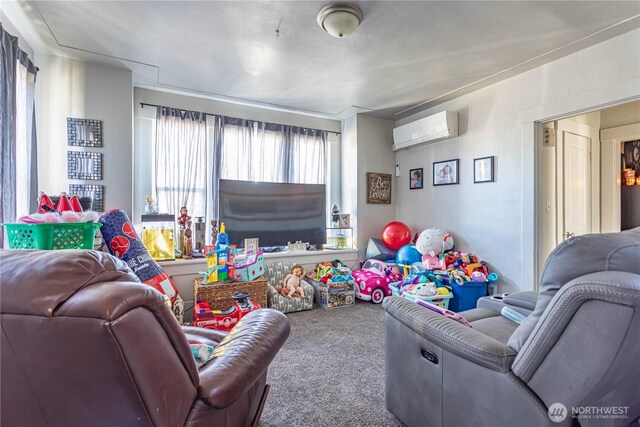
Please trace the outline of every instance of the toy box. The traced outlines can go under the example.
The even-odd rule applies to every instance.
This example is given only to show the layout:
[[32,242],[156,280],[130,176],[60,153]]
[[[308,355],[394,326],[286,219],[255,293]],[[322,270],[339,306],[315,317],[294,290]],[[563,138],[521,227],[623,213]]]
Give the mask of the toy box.
[[425,301],[445,309],[450,309],[449,304],[454,296],[451,292],[447,295],[419,296],[413,294],[401,292],[399,288],[402,282],[398,281],[390,284],[389,287],[392,296],[400,296],[404,298],[414,302],[419,299],[420,300]]
[[334,282],[330,281],[326,283],[315,280],[308,276],[305,276],[304,280],[311,284],[314,289],[314,293],[315,301],[326,310],[353,305],[355,300],[355,281],[353,280]]
[[262,307],[267,307],[267,281],[264,277],[260,277],[252,281],[246,282],[220,282],[207,284],[203,284],[203,277],[196,277],[194,280],[194,301],[199,299],[207,302],[212,310],[226,310],[233,305],[234,301],[232,295],[237,292],[249,292],[251,300],[256,302]]
[[468,281],[461,285],[454,282],[450,283],[454,297],[451,301],[449,309],[455,312],[459,312],[471,309],[476,308],[477,302],[478,299],[487,295],[487,282],[476,282]]
[[264,265],[264,256],[262,251],[258,249],[257,253],[247,253],[245,261],[240,264],[235,265],[235,278],[242,281],[249,282],[264,274],[265,270]]

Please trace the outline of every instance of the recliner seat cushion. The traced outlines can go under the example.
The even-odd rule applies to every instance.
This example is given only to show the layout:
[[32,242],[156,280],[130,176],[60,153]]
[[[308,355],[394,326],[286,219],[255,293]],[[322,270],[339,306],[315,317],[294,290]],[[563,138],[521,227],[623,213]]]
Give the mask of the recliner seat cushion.
[[515,331],[508,341],[508,346],[518,352],[520,351],[552,299],[560,288],[572,280],[587,274],[603,271],[622,271],[640,274],[640,227],[619,233],[593,234],[575,237],[564,242],[554,249],[547,259],[541,280],[539,293],[535,308],[532,312]]

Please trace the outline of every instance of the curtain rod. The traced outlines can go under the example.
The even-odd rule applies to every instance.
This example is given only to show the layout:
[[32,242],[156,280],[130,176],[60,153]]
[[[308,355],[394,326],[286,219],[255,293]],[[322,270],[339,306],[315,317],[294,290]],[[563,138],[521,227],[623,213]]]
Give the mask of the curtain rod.
[[[166,106],[142,102],[140,102],[141,109],[145,107],[143,106],[160,107],[166,107]],[[201,113],[210,116],[222,116],[221,114],[217,114],[211,113],[203,112]],[[341,132],[332,131],[321,129],[326,132],[331,133],[338,135],[341,135]],[[192,112],[196,112],[196,111],[185,109],[173,107],[167,107],[169,108],[175,108],[178,110]],[[231,117],[229,118],[240,120],[245,120],[247,119],[243,119]],[[303,127],[305,126],[300,126]]]

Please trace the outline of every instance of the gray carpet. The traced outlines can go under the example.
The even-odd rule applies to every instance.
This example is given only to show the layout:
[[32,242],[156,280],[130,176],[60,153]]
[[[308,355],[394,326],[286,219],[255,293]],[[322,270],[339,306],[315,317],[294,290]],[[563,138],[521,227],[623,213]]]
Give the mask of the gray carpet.
[[339,308],[327,311],[315,305],[313,310],[287,314],[291,327],[291,335],[270,366],[267,381],[272,386],[260,423],[261,427],[300,426],[402,426],[404,425],[384,408],[384,312],[381,305],[375,305],[368,302],[357,301],[355,306]]

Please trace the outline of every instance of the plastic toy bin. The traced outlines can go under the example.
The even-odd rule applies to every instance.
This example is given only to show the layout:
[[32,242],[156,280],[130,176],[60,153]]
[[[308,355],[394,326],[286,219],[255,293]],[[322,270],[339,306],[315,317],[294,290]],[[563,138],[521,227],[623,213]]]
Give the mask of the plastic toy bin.
[[471,309],[476,308],[478,299],[487,295],[487,282],[465,282],[462,286],[454,282],[450,285],[454,296],[449,305],[449,309],[455,312],[459,312]]
[[393,296],[400,296],[413,302],[417,299],[428,302],[435,305],[448,310],[450,302],[453,296],[450,292],[448,295],[419,296],[407,293],[401,293],[398,286],[402,282],[395,282],[390,284],[390,288]]
[[35,249],[46,250],[69,249],[93,249],[95,232],[102,224],[92,222],[83,222],[79,223],[54,223],[32,224],[5,224],[10,249]]

